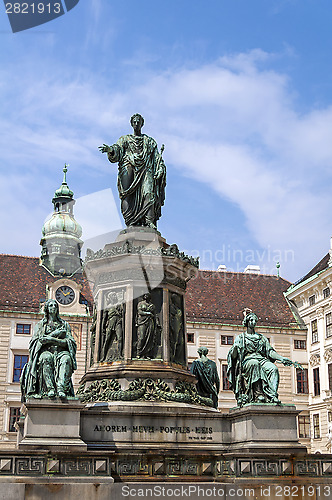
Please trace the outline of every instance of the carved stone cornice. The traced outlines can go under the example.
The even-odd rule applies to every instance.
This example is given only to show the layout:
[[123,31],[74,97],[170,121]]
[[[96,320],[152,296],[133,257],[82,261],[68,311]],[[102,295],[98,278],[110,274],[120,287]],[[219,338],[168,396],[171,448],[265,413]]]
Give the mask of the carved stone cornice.
[[109,248],[103,250],[101,249],[95,252],[91,249],[87,249],[86,255],[84,263],[95,260],[103,259],[109,257],[123,255],[140,255],[163,256],[177,257],[183,261],[192,265],[197,268],[199,268],[199,258],[190,256],[182,252],[180,252],[176,244],[171,245],[167,248],[160,247],[154,248],[143,245],[134,246],[131,241],[126,241],[121,245],[117,245],[109,246]]
[[312,354],[309,359],[309,361],[310,365],[314,367],[315,366],[319,365],[320,363],[320,354]]

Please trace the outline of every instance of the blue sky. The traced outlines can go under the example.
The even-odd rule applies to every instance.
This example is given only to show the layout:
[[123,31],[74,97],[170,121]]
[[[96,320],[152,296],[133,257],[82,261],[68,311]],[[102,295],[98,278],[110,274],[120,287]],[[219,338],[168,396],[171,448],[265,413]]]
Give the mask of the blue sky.
[[38,256],[42,224],[51,210],[51,197],[61,182],[64,162],[69,163],[68,182],[78,200],[76,215],[83,228],[83,240],[119,228],[122,223],[117,211],[116,169],[98,150],[99,144],[115,142],[119,136],[130,132],[129,116],[138,111],[145,117],[144,132],[165,145],[164,159],[168,169],[166,201],[158,228],[169,243],[177,243],[180,249],[201,257],[201,268],[216,269],[220,263],[233,270],[242,270],[249,264],[259,265],[267,273],[276,273],[275,261],[280,259],[282,276],[293,282],[305,274],[329,249],[332,232],[331,209],[332,163],[332,80],[331,63],[332,41],[332,8],[330,0],[172,0],[168,2],[157,0],[81,0],[77,6],[60,18],[36,28],[13,34],[2,4],[0,12],[1,61],[0,70],[0,124],[1,252]]

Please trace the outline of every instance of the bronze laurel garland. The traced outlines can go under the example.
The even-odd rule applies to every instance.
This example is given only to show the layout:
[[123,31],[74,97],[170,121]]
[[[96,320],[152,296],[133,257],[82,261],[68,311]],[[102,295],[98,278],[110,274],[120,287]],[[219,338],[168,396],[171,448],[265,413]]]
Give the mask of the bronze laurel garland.
[[139,400],[154,401],[170,401],[186,403],[193,403],[213,407],[212,399],[202,397],[198,394],[194,385],[186,382],[177,382],[175,386],[175,390],[171,390],[167,383],[160,379],[155,380],[149,379],[136,379],[130,383],[127,390],[122,390],[118,380],[103,379],[92,382],[86,389],[86,383],[81,384],[77,392],[77,396],[83,403],[109,401],[135,401]]

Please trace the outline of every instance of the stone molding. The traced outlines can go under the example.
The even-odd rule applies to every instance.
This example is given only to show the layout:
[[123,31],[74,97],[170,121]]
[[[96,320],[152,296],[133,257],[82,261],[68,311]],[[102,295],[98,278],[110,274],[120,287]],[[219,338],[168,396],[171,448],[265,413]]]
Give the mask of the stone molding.
[[328,363],[332,362],[332,349],[330,348],[328,349],[326,349],[324,353],[324,360]]
[[317,319],[320,319],[324,317],[324,310],[321,306],[320,308],[318,308],[316,312],[317,316]]
[[115,245],[109,248],[103,250],[101,249],[95,252],[90,249],[87,249],[86,256],[84,263],[113,256],[133,254],[140,255],[167,256],[176,257],[183,261],[192,265],[197,268],[199,268],[199,257],[195,258],[179,251],[176,245],[172,245],[168,248],[164,248],[160,246],[156,248],[151,248],[144,245],[135,246],[128,239],[123,245]]
[[[110,271],[100,274],[94,286],[109,284],[114,284],[119,282],[128,281],[142,280],[144,277],[142,269],[138,268],[139,269],[126,269],[114,271]],[[160,283],[162,281],[179,288],[185,290],[187,285],[186,280],[179,277],[168,277],[164,275],[164,273],[159,270],[155,271],[150,270],[149,273],[150,282],[156,282]]]
[[116,482],[132,478],[134,476],[141,482],[153,478],[174,477],[199,478],[205,480],[223,478],[273,478],[278,479],[282,477],[287,478],[298,477],[327,479],[330,483],[332,476],[332,460],[331,455],[305,455],[299,458],[288,456],[280,457],[269,454],[262,455],[244,454],[230,458],[222,455],[194,457],[184,455],[180,456],[164,454],[157,454],[144,458],[133,455],[129,458],[125,455],[118,454],[114,456],[103,452],[96,453],[92,452],[78,456],[74,454],[64,456],[63,454],[50,456],[42,452],[21,454],[5,452],[0,454],[0,484],[1,476],[5,476],[7,481],[11,477],[16,481],[21,481],[27,478],[35,483],[52,475],[52,480],[57,481],[72,478],[90,478],[96,480],[103,478],[113,481],[113,475]]

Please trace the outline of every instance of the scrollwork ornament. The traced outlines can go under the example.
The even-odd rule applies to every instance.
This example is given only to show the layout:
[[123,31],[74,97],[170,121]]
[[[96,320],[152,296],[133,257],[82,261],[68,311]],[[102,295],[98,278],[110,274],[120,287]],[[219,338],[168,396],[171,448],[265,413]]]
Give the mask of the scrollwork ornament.
[[332,349],[326,349],[324,353],[324,360],[328,363],[332,362]]
[[319,365],[320,363],[320,354],[312,354],[309,359],[309,361],[310,365],[314,367],[315,366]]

